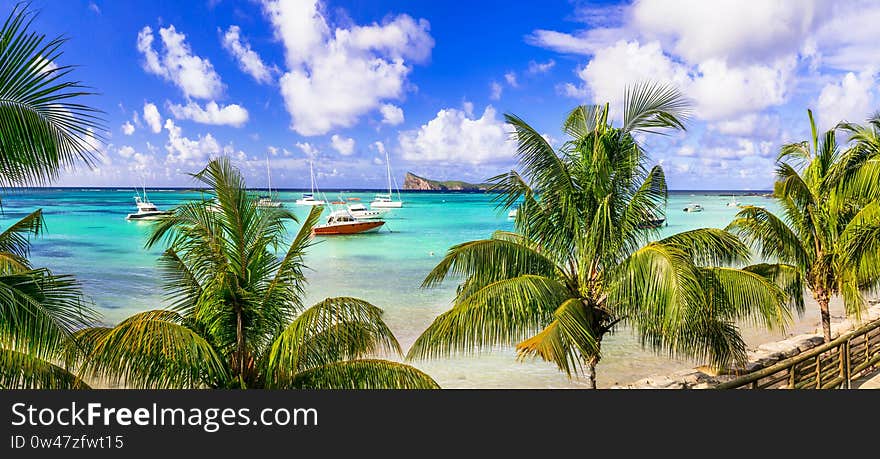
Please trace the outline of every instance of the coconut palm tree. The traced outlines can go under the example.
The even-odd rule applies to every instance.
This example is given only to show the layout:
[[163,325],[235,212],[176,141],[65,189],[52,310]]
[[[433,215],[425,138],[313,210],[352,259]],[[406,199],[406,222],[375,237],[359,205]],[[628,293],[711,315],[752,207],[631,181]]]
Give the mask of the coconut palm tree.
[[[68,79],[72,66],[58,66],[55,62],[61,55],[62,37],[47,41],[46,36],[31,31],[30,27],[35,15],[27,11],[26,5],[18,4],[0,28],[0,187],[47,183],[57,177],[61,168],[84,162],[88,164],[102,128],[96,110],[76,101],[87,94],[77,82]],[[39,235],[44,225],[41,210],[36,210],[0,233],[0,388],[78,388],[87,386],[61,363],[63,351],[70,352],[72,333],[94,319],[94,314],[85,304],[78,284],[72,276],[54,274],[45,268],[34,268],[28,260],[31,238]]]
[[[401,353],[398,342],[381,318],[382,310],[363,300],[347,297],[329,298],[307,308],[302,305],[305,283],[303,258],[311,242],[311,231],[323,209],[314,207],[289,245],[284,247],[285,223],[297,220],[292,213],[282,208],[261,208],[247,190],[240,174],[226,158],[212,160],[202,172],[192,175],[209,188],[208,199],[178,206],[172,215],[155,224],[146,246],[151,247],[164,242],[168,245],[159,262],[170,308],[139,313],[114,326],[85,329],[77,335],[88,353],[83,369],[86,375],[99,375],[137,387],[176,388],[434,388],[438,385],[425,373],[402,363],[374,358],[376,354]],[[284,250],[280,259],[274,253],[280,249]]]
[[674,88],[647,83],[627,89],[621,126],[612,126],[608,105],[576,107],[562,126],[569,139],[556,151],[535,129],[516,116],[506,115],[507,122],[513,127],[521,173],[513,172],[492,178],[499,206],[505,209],[520,201],[513,232],[498,231],[489,238],[454,245],[423,282],[424,287],[436,286],[451,276],[462,278],[452,308],[438,317],[416,341],[407,356],[414,359],[473,352],[492,346],[515,344],[519,358],[539,357],[554,364],[571,377],[586,369],[592,387],[596,388],[596,366],[600,362],[603,338],[625,324],[633,329],[643,344],[656,350],[710,361],[720,367],[744,360],[746,348],[736,324],[745,319],[770,327],[782,327],[791,314],[789,308],[800,304],[773,282],[787,280],[784,272],[768,264],[739,270],[721,265],[746,262],[749,249],[734,236],[720,229],[697,229],[654,241],[658,231],[646,228],[645,222],[664,213],[668,189],[661,166],[647,167],[647,154],[634,135],[681,129],[690,103]]
[[782,146],[777,161],[777,180],[774,187],[775,197],[782,210],[782,217],[762,207],[747,207],[740,211],[728,228],[759,249],[764,258],[777,260],[799,274],[819,305],[824,338],[826,342],[832,339],[829,303],[833,297],[841,295],[848,315],[858,318],[866,305],[864,292],[878,287],[880,280],[880,212],[878,206],[880,183],[877,179],[880,159],[880,143],[877,139],[880,122],[876,117],[866,126],[843,124],[838,126],[851,135],[851,147],[842,151],[836,140],[835,128],[819,136],[812,112],[808,110],[811,134],[810,140]]

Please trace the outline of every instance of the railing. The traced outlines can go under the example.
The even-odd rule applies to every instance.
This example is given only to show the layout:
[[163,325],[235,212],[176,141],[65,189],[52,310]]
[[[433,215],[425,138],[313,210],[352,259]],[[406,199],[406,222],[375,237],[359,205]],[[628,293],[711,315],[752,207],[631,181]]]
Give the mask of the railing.
[[717,389],[766,389],[771,388],[792,389],[812,389],[851,388],[851,381],[880,363],[880,320],[876,320],[855,330],[845,334],[831,341],[770,366],[716,386]]

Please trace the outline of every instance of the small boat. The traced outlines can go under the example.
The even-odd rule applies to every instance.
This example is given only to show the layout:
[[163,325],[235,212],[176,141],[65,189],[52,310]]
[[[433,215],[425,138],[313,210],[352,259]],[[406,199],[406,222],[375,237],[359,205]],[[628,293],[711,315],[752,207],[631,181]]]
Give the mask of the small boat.
[[258,207],[269,208],[278,208],[283,207],[283,203],[277,200],[272,197],[271,180],[271,174],[269,166],[269,158],[267,154],[267,175],[268,179],[267,186],[267,194],[259,196],[256,204]]
[[310,161],[311,188],[311,193],[302,193],[302,198],[295,201],[296,205],[322,206],[326,204],[326,202],[322,200],[318,200],[314,198],[314,194],[316,193],[317,189],[315,178],[313,170],[312,164]]
[[312,230],[312,235],[347,235],[378,231],[378,230],[385,222],[381,220],[361,221],[357,219],[347,210],[337,210],[330,214],[325,224],[314,227]]
[[332,201],[331,204],[339,205],[343,205],[347,203],[344,201],[338,200],[336,201]]
[[370,203],[371,208],[400,208],[404,205],[402,201],[393,201],[391,194],[376,194],[373,201]]
[[703,211],[703,209],[701,205],[697,203],[691,203],[682,210],[685,212],[699,212]]
[[362,204],[351,204],[347,206],[349,212],[355,219],[362,220],[378,219],[383,217],[384,214],[390,211],[390,209],[367,209],[367,207]]
[[127,220],[156,220],[174,213],[170,211],[160,211],[153,203],[148,200],[146,192],[144,187],[143,192],[143,198],[136,193],[135,197],[134,197],[137,209],[137,213],[128,214],[126,217]]
[[390,162],[388,154],[386,150],[386,161],[388,185],[388,194],[376,194],[370,205],[371,208],[400,208],[404,205],[400,197],[400,193],[398,188],[398,201],[394,201],[392,198],[392,179],[390,167]]
[[356,197],[351,197],[346,199],[349,201],[361,201],[361,199]]
[[741,203],[734,198],[732,198],[731,201],[726,204],[728,208],[729,207],[741,207],[742,205]]
[[508,218],[515,218],[517,215],[517,209],[513,209],[508,212]]

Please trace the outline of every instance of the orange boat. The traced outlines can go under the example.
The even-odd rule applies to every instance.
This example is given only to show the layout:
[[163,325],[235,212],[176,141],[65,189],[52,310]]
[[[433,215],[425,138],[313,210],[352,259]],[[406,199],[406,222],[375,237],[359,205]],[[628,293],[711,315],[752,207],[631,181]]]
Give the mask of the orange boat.
[[347,199],[350,201],[360,201],[361,199],[356,197],[352,197]]
[[348,211],[342,210],[331,212],[326,224],[314,227],[312,230],[312,235],[349,235],[377,231],[385,222],[381,220],[364,221],[355,219]]

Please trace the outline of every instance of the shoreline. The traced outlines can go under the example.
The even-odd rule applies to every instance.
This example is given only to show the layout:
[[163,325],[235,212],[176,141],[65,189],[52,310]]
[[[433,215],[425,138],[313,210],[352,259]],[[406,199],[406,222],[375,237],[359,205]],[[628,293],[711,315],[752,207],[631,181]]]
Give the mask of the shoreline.
[[[783,340],[761,343],[748,351],[747,362],[743,368],[729,370],[719,374],[703,366],[699,366],[666,374],[652,375],[624,385],[614,385],[609,389],[709,389],[721,383],[770,366],[782,360],[793,357],[825,343],[821,326],[812,333],[804,333],[788,337]],[[867,324],[880,320],[880,299],[868,300],[868,306],[862,314],[860,322],[847,318],[831,324],[831,335],[833,339]]]

